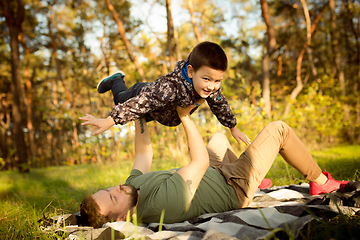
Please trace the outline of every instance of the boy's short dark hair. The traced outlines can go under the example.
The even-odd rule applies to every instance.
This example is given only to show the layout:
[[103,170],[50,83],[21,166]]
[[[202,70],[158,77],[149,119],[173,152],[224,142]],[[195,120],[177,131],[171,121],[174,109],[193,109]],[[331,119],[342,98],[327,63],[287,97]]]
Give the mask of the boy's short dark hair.
[[104,224],[108,222],[111,222],[111,218],[100,213],[100,207],[92,197],[93,196],[86,196],[88,197],[84,198],[80,206],[81,224],[81,225],[86,226],[91,226],[95,228],[100,228]]
[[189,63],[193,68],[195,72],[203,66],[207,66],[213,69],[217,70],[226,71],[228,64],[227,56],[226,55],[224,51],[218,44],[212,42],[208,42],[207,41],[200,43],[194,47],[188,58],[189,59]]

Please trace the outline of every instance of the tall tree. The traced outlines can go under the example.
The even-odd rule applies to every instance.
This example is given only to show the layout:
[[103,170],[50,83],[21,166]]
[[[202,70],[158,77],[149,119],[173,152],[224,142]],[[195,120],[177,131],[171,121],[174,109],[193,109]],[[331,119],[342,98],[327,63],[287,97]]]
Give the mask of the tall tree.
[[167,50],[169,54],[170,65],[170,69],[173,70],[175,67],[175,60],[179,61],[181,57],[179,49],[178,42],[177,33],[174,27],[172,15],[171,6],[171,0],[165,0],[166,5],[167,21]]
[[194,0],[187,0],[187,7],[189,11],[190,15],[190,20],[193,27],[194,33],[196,37],[198,43],[202,42],[202,37],[196,22],[194,14],[193,1]]
[[271,106],[270,91],[271,93],[270,86],[270,63],[272,54],[275,52],[276,42],[275,30],[272,24],[269,12],[267,0],[260,0],[262,15],[264,21],[267,27],[267,36],[268,38],[263,57],[262,64],[263,79],[262,80],[262,94],[264,101],[264,109],[267,117],[271,119]]
[[303,46],[302,50],[301,50],[296,62],[297,62],[296,67],[296,86],[292,91],[290,95],[290,101],[287,102],[285,108],[283,115],[285,116],[289,114],[292,103],[300,93],[304,87],[301,75],[302,62],[305,51],[306,49],[309,56],[309,60],[314,78],[320,83],[318,79],[317,71],[313,62],[312,51],[309,45],[311,45],[311,37],[316,28],[316,26],[320,19],[322,15],[325,8],[322,8],[320,12],[316,17],[312,25],[311,23],[309,13],[307,7],[306,1],[305,0],[301,0],[305,17],[306,25],[306,42]]
[[[346,92],[345,77],[344,73],[343,68],[341,65],[341,57],[338,32],[336,20],[337,18],[335,8],[335,0],[329,0],[330,13],[331,19],[330,29],[331,35],[331,40],[334,56],[334,62],[336,70],[336,75],[339,81],[341,93],[341,94],[344,99],[346,96]],[[349,120],[349,112],[347,103],[344,103],[344,120],[347,121]]]
[[9,109],[10,101],[10,95],[5,95],[7,94],[3,93],[0,96],[0,110],[1,108],[0,115],[0,148],[2,155],[1,159],[4,161],[0,161],[0,170],[3,169],[11,169],[13,164],[10,159],[10,154],[8,146],[7,137],[7,130],[10,126],[10,113]]
[[14,131],[14,140],[16,147],[16,154],[18,159],[17,166],[20,172],[25,172],[29,171],[29,167],[27,165],[28,157],[27,148],[25,142],[25,136],[23,130],[25,126],[22,117],[22,96],[20,68],[19,36],[21,32],[21,27],[24,20],[25,14],[25,9],[24,4],[22,0],[17,0],[15,1],[1,1],[2,10],[6,20],[10,35],[11,63],[12,83],[11,88],[13,97],[12,110],[12,116]]
[[309,11],[307,5],[306,0],[301,0],[301,5],[302,3],[305,18],[306,28],[306,33],[307,31],[306,37],[307,41],[306,42],[306,48],[308,56],[309,64],[312,70],[313,75],[316,80],[316,81],[320,82],[320,80],[318,77],[317,69],[316,68],[313,59],[312,49],[311,42],[312,32],[313,32],[311,28],[311,21]]
[[111,3],[110,0],[106,0],[106,1],[108,8],[112,14],[114,19],[118,26],[118,28],[121,38],[123,41],[127,51],[129,57],[135,66],[139,74],[142,78],[142,82],[146,82],[145,74],[144,71],[139,62],[138,57],[135,56],[132,49],[131,43],[127,38],[125,34],[125,29],[123,24],[116,11],[114,7]]

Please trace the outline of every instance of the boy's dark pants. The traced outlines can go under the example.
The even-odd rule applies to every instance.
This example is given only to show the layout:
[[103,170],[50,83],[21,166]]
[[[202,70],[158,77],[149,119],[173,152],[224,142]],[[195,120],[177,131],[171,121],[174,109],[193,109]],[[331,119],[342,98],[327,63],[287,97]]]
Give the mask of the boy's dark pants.
[[[123,80],[124,79],[118,80],[113,82],[111,89],[113,94],[114,102],[117,106],[117,104],[126,102],[127,100],[136,96],[140,94],[142,88],[149,83],[145,82],[146,83],[142,82],[136,83],[131,87],[128,89],[125,84]],[[149,114],[145,114],[144,116],[147,123],[148,122],[154,120]]]

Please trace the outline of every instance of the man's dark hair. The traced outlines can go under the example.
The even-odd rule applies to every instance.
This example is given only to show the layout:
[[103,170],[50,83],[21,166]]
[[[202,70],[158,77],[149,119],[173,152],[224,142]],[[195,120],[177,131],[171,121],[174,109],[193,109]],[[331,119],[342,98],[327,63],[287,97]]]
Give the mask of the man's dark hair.
[[108,216],[102,215],[100,212],[100,208],[98,204],[96,202],[91,196],[86,196],[83,200],[80,206],[81,224],[84,226],[91,226],[95,228],[100,228],[104,224],[108,222],[111,222],[111,218]]
[[200,43],[194,47],[188,58],[189,59],[189,63],[193,68],[195,72],[203,66],[207,66],[213,69],[217,70],[226,71],[228,64],[227,56],[226,55],[224,51],[218,44],[212,42],[208,42],[207,41]]

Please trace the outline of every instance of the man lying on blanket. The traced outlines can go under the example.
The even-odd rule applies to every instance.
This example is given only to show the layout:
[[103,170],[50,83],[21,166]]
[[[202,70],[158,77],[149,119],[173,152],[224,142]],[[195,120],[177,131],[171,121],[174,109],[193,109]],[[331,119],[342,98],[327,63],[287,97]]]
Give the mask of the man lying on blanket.
[[[159,222],[162,212],[165,212],[163,223],[171,223],[180,222],[207,213],[223,212],[248,206],[261,182],[270,168],[277,154],[280,153],[287,163],[299,171],[310,183],[310,194],[315,195],[335,191],[347,183],[346,181],[335,181],[328,172],[323,172],[291,128],[285,123],[281,121],[272,122],[265,127],[247,149],[238,158],[225,135],[218,133],[213,136],[206,147],[195,125],[190,116],[190,111],[196,105],[185,108],[177,108],[178,114],[182,122],[187,138],[190,154],[190,163],[182,168],[165,171],[150,172],[153,154],[150,136],[145,121],[141,119],[135,121],[135,159],[132,170],[125,184],[101,190],[83,200],[80,207],[82,224],[100,228],[106,222],[126,220],[128,211],[133,212],[136,208],[138,220],[144,223]],[[91,125],[95,117],[86,115],[84,125]]]

